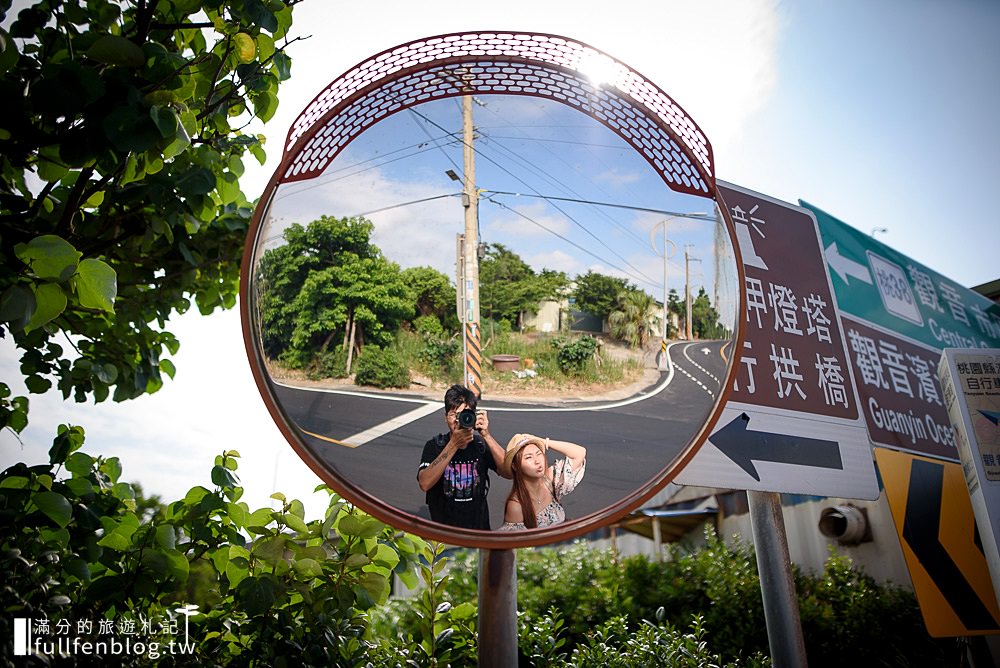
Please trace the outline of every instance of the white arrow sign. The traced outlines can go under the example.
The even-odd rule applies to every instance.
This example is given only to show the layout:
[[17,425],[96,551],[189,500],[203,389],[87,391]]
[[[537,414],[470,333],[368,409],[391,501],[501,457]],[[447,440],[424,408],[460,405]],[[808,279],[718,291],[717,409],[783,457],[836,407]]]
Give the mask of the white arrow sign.
[[825,249],[824,255],[827,262],[831,268],[841,279],[845,284],[849,284],[848,276],[852,276],[868,284],[872,284],[871,274],[866,266],[852,260],[840,254],[835,241]]

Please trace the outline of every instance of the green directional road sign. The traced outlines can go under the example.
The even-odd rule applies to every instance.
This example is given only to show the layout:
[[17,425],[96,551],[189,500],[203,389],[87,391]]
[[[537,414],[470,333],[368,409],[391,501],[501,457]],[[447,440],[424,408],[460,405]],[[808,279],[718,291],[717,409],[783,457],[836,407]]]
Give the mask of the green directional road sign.
[[812,205],[799,201],[815,215],[848,347],[862,409],[870,437],[874,443],[899,450],[957,460],[956,438],[943,401],[943,395],[935,370],[943,348],[1000,348],[1000,306],[896,251]]
[[898,252],[808,203],[800,200],[801,205],[813,211],[818,223],[824,250],[840,311],[934,348],[1000,348],[1000,306]]

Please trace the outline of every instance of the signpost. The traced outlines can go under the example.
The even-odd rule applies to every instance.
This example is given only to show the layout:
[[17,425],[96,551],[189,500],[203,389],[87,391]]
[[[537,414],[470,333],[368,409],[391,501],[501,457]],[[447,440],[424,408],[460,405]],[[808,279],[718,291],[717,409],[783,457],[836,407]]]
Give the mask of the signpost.
[[679,484],[875,500],[879,496],[868,437],[865,431],[851,375],[847,345],[838,320],[835,301],[815,221],[811,211],[720,181],[718,186],[735,224],[746,275],[747,321],[743,349],[739,351],[735,388],[714,433],[676,479]]

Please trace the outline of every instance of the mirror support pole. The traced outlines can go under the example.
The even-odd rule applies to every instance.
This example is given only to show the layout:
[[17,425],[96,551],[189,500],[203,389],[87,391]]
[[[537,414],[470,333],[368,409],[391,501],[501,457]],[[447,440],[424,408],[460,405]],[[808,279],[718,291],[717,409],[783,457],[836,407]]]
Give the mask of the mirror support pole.
[[774,668],[805,668],[807,662],[798,603],[791,568],[786,534],[779,494],[772,492],[747,491],[751,523],[759,574],[770,649]]
[[478,626],[479,652],[478,665],[482,668],[505,668],[518,665],[518,634],[516,612],[517,606],[516,563],[515,550],[494,550],[480,549],[478,590],[479,598]]

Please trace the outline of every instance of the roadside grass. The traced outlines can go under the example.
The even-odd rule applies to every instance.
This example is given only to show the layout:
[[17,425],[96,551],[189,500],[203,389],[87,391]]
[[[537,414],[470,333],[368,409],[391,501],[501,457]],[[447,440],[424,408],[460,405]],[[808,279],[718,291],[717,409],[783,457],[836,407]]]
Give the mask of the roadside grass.
[[[639,379],[643,372],[643,362],[635,357],[609,354],[606,344],[598,343],[596,352],[568,368],[560,364],[560,349],[577,346],[585,335],[562,335],[531,332],[527,333],[503,332],[486,339],[483,351],[483,388],[490,394],[547,395],[598,391],[620,387]],[[398,358],[402,367],[410,370],[411,375],[419,378],[418,383],[436,389],[463,382],[464,364],[461,336],[400,330],[390,348]],[[339,368],[347,361],[344,355],[333,364],[320,364],[331,360],[317,358],[309,367],[307,377],[311,380],[342,378],[343,374],[333,373],[333,367]],[[494,368],[490,360],[495,355],[517,355],[521,361],[518,371],[500,371]],[[268,368],[279,377],[304,375],[271,360]],[[588,351],[595,346],[584,346]]]

